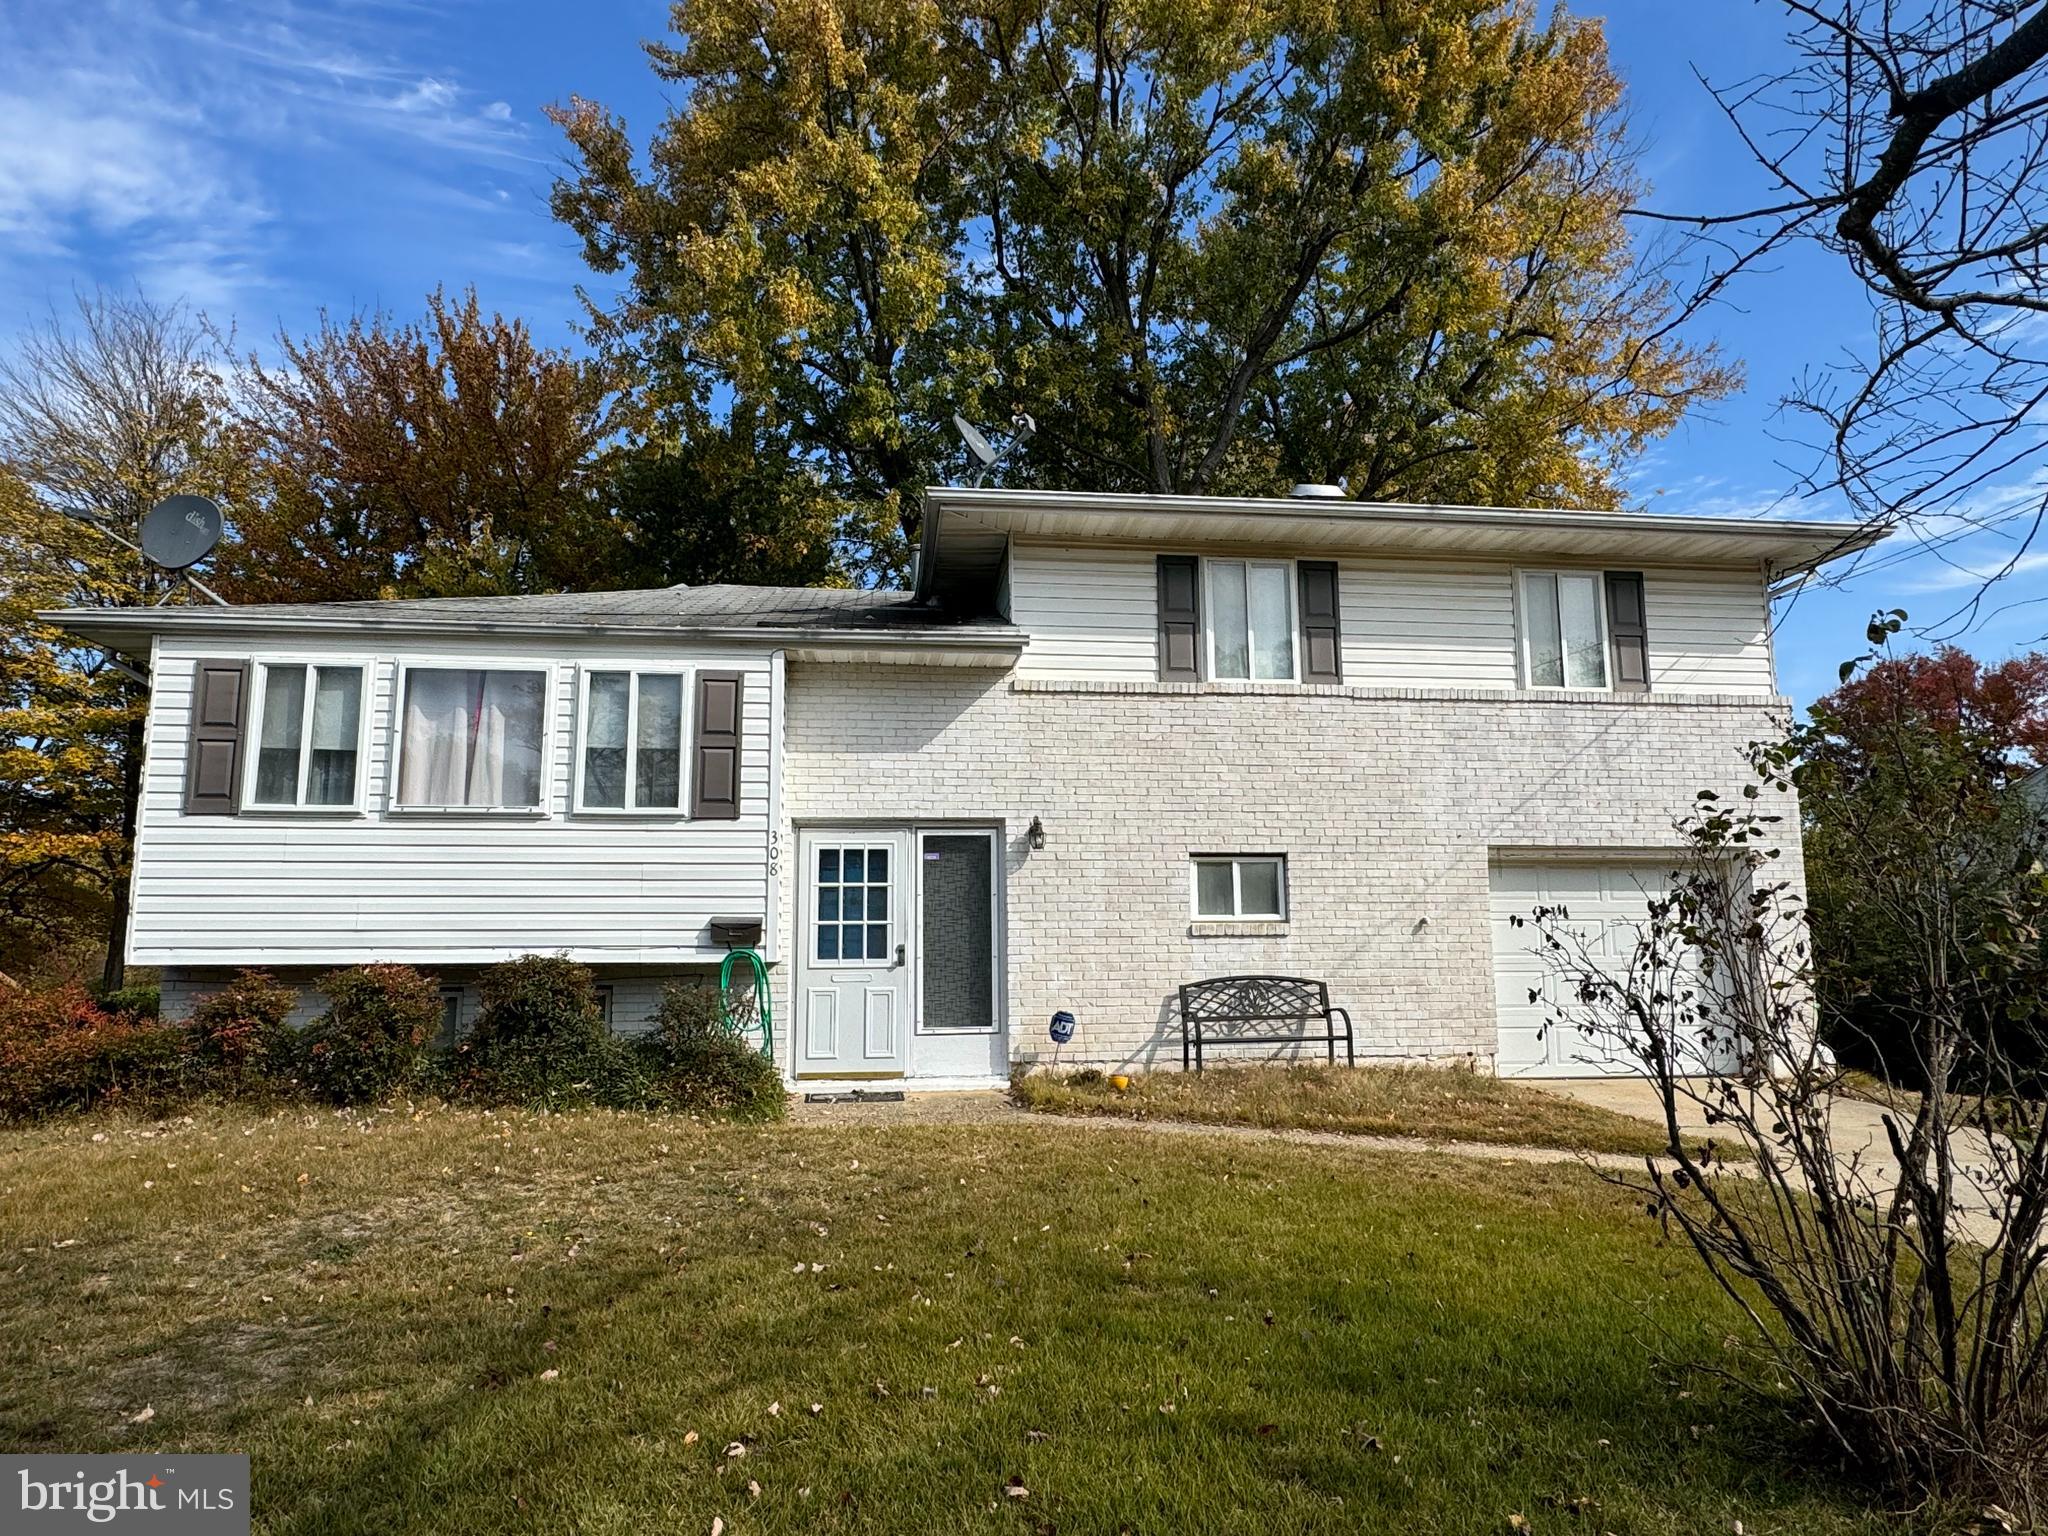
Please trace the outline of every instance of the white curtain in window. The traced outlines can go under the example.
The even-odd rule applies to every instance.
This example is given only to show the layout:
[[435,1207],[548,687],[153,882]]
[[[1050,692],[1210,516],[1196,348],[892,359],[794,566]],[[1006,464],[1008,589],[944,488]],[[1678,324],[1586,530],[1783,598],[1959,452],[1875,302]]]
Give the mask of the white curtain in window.
[[544,674],[517,672],[423,669],[408,672],[399,803],[427,806],[530,807],[539,805]]
[[1293,631],[1290,592],[1291,568],[1277,565],[1254,565],[1249,568],[1249,611],[1253,677],[1262,680],[1285,680],[1293,678]]

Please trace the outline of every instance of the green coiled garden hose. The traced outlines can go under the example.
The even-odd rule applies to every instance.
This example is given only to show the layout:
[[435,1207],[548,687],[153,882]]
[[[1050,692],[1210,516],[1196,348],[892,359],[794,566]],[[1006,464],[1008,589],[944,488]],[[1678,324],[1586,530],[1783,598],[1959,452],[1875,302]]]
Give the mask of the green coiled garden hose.
[[750,1033],[745,1023],[735,1020],[731,999],[731,977],[736,963],[745,960],[752,969],[754,994],[754,1014],[759,1024],[760,1037],[759,1050],[764,1057],[773,1059],[772,1016],[766,966],[758,952],[751,948],[739,948],[729,952],[722,964],[719,979],[721,1013],[726,1028],[738,1036]]

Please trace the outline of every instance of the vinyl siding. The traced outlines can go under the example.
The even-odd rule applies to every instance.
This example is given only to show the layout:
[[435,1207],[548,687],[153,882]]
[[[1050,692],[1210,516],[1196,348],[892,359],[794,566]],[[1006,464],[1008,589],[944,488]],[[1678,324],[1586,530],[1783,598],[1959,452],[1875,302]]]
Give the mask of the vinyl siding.
[[1157,583],[1155,555],[1145,551],[1013,545],[1008,570],[1011,621],[1029,632],[1030,639],[1018,668],[1020,674],[1110,680],[1152,679],[1157,673]]
[[[1520,684],[1513,566],[1506,563],[1349,560],[1339,563],[1344,683],[1361,686],[1514,689]],[[1014,543],[1007,571],[1010,617],[1030,634],[1019,675],[1102,681],[1152,681],[1157,675],[1155,556],[1149,551]],[[1644,572],[1653,692],[1768,695],[1774,691],[1766,600],[1760,572],[1654,569]]]
[[1503,566],[1434,565],[1417,562],[1344,562],[1340,568],[1340,602],[1345,683],[1368,686],[1438,686],[1511,689],[1517,686],[1516,632],[1511,572]]
[[1769,632],[1770,616],[1761,575],[1707,572],[1646,571],[1645,602],[1652,692],[1695,693],[1773,693],[1775,689]]
[[[771,720],[770,658],[767,652],[623,652],[592,643],[485,639],[420,642],[379,637],[354,648],[281,636],[268,642],[163,641],[156,656],[128,958],[139,964],[323,965],[378,960],[429,963],[485,962],[518,953],[563,951],[589,962],[693,962],[721,957],[706,928],[712,915],[766,914]],[[362,661],[370,668],[363,815],[249,811],[233,817],[182,815],[188,722],[196,658],[241,655]],[[746,674],[741,814],[737,820],[694,822],[682,817],[575,814],[571,810],[578,663],[614,667],[698,666]],[[391,811],[398,663],[529,663],[552,671],[545,816]]]

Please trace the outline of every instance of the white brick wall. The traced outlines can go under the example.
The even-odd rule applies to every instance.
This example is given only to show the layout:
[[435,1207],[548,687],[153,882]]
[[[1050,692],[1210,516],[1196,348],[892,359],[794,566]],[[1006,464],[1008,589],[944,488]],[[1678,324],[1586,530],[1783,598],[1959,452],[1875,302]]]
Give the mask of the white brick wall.
[[[796,823],[971,818],[1003,823],[1007,880],[1007,1002],[1016,1056],[1050,1055],[1045,1026],[1055,1008],[1072,1009],[1079,1029],[1062,1060],[1121,1064],[1179,1060],[1175,989],[1182,981],[1248,970],[1321,976],[1354,1018],[1361,1056],[1492,1056],[1495,1027],[1488,908],[1489,849],[1554,850],[1559,859],[1675,848],[1672,823],[1703,786],[1731,792],[1748,779],[1741,748],[1772,731],[1768,698],[1719,696],[1532,695],[1483,690],[1318,688],[1058,681],[959,670],[802,664],[788,669],[782,847],[793,850]],[[1284,852],[1288,858],[1292,918],[1281,932],[1205,938],[1191,932],[1188,857],[1193,852]],[[778,1036],[789,1039],[792,967],[777,967]],[[1044,821],[1046,848],[1029,850],[1024,833],[1034,815]],[[782,923],[791,934],[795,880],[784,880]]]

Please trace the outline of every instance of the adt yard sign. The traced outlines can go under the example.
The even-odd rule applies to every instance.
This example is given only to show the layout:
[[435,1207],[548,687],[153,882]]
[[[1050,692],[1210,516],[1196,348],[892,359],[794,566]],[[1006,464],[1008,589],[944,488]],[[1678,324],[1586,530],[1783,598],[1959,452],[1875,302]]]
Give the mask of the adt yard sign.
[[1055,1044],[1063,1045],[1071,1040],[1074,1034],[1076,1025],[1075,1017],[1070,1011],[1060,1010],[1053,1015],[1050,1022],[1050,1037]]

